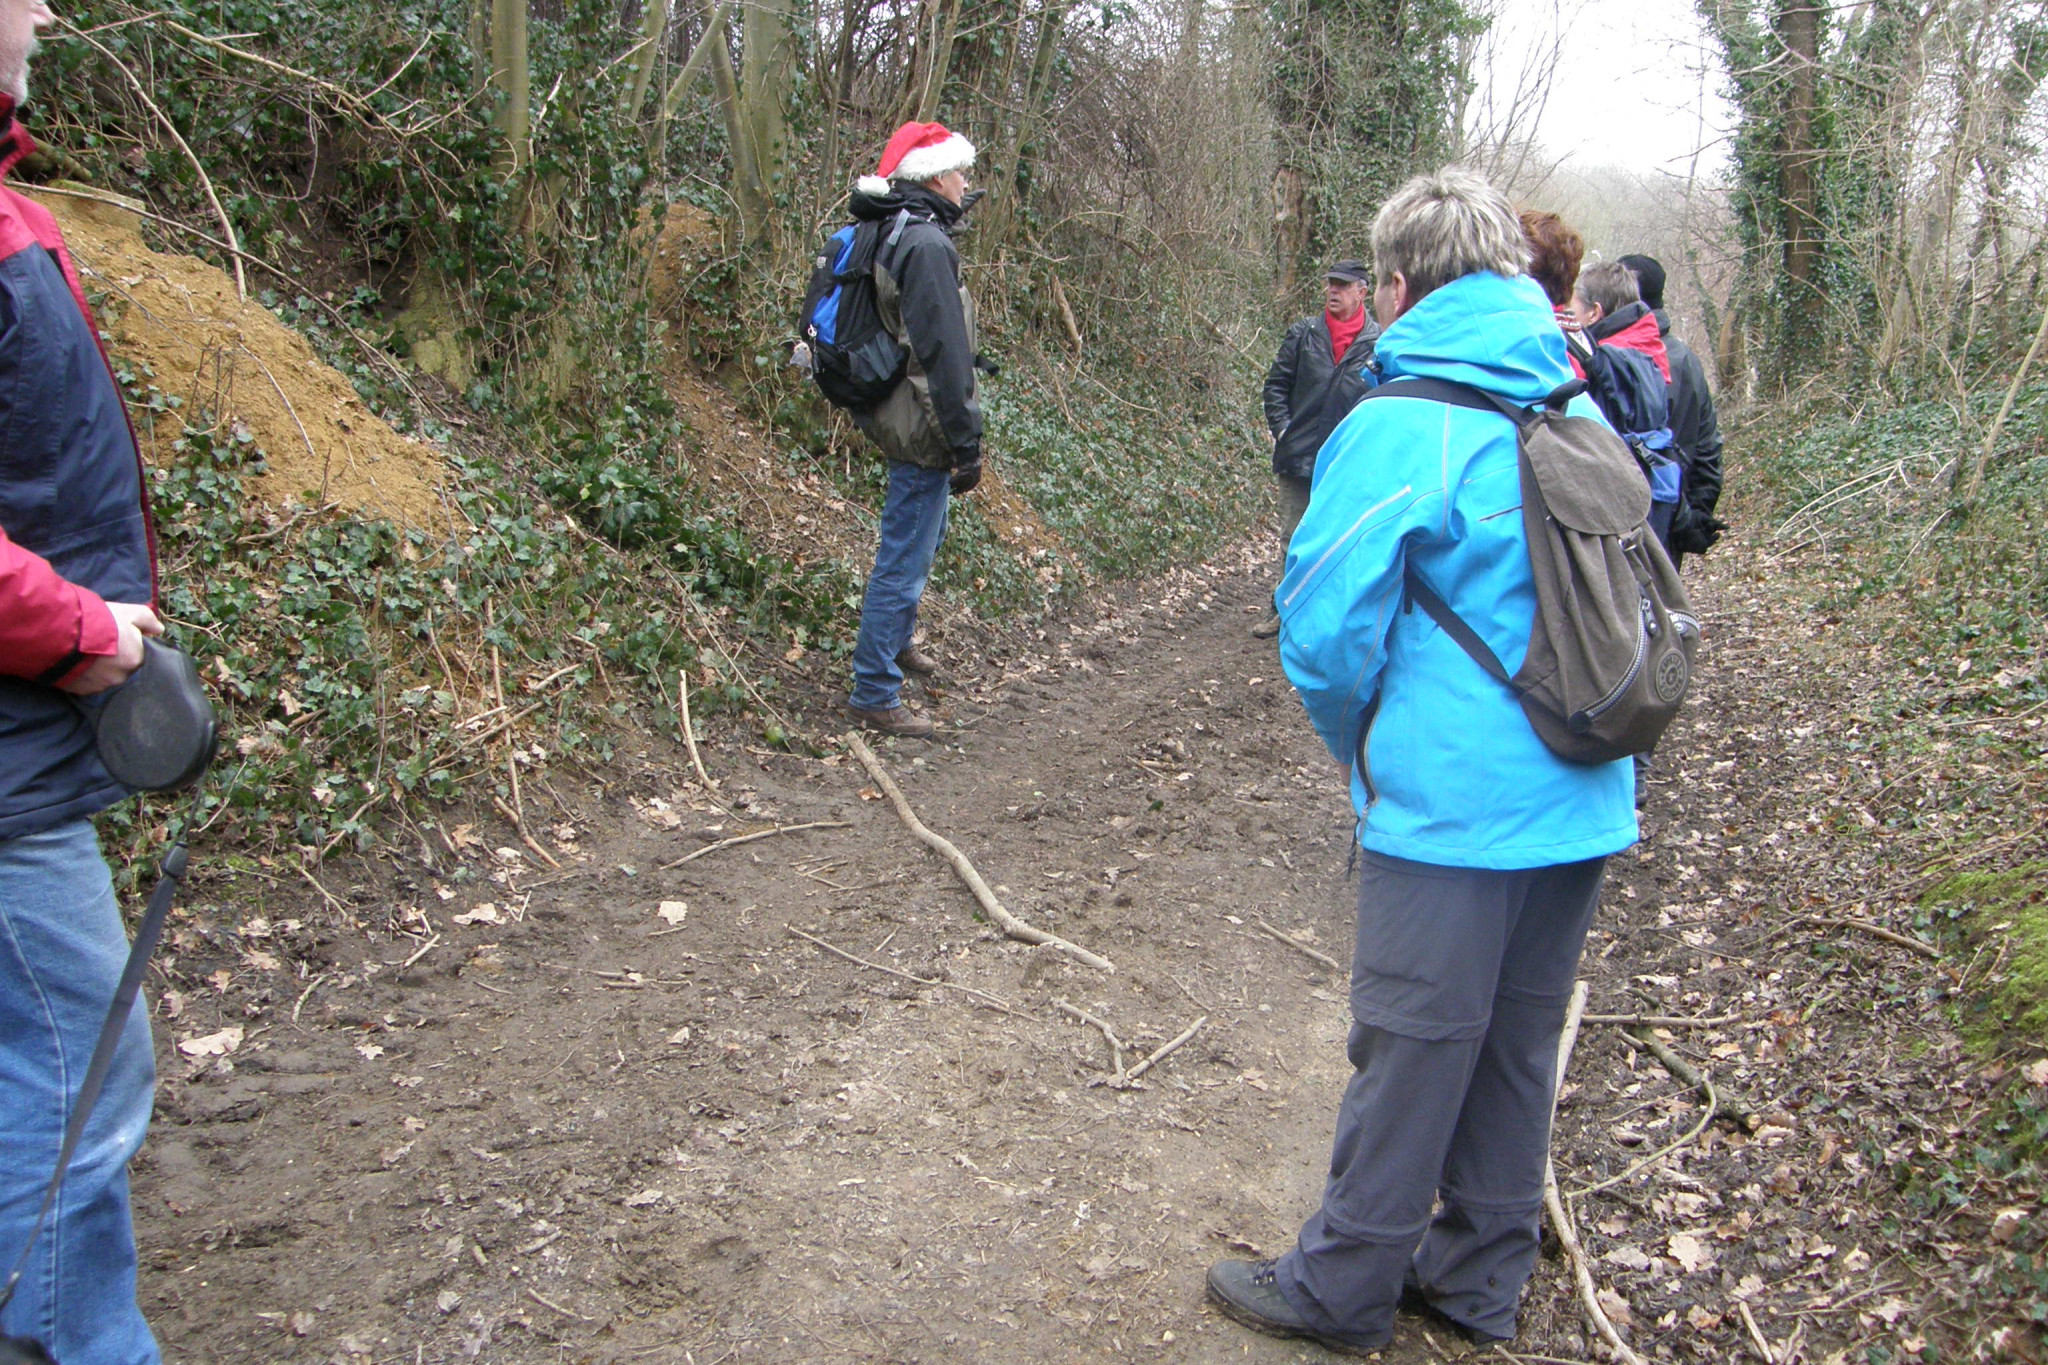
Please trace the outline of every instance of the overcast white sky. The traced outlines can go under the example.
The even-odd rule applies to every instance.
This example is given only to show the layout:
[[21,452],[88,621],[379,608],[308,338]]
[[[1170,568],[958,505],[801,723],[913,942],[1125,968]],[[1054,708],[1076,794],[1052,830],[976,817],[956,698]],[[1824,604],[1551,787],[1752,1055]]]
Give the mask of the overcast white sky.
[[1618,164],[1642,172],[1660,169],[1683,177],[1697,152],[1700,172],[1712,172],[1725,160],[1725,135],[1733,119],[1723,98],[1718,64],[1692,0],[1498,0],[1490,80],[1501,103],[1534,65],[1548,59],[1561,27],[1563,58],[1552,66],[1549,98],[1535,127],[1535,137],[1555,156],[1566,156],[1576,165]]

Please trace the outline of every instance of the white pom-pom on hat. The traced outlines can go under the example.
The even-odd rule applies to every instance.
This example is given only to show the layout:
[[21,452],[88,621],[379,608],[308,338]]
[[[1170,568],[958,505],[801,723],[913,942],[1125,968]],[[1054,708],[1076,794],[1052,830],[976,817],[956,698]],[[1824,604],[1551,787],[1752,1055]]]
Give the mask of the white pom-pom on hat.
[[875,175],[861,175],[856,182],[856,190],[863,195],[873,198],[881,198],[890,194],[890,183],[886,178]]

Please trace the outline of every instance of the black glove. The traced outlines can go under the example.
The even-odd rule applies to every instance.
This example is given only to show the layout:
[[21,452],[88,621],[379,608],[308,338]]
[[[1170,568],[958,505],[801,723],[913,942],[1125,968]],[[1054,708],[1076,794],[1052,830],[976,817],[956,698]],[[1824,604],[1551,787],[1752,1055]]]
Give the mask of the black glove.
[[1688,502],[1682,502],[1676,512],[1670,534],[1670,548],[1677,553],[1703,555],[1709,551],[1728,527],[1726,522]]
[[964,495],[977,487],[982,475],[982,464],[978,452],[971,460],[955,465],[951,471],[949,478],[949,487],[953,496]]
[[993,378],[1001,375],[1001,367],[999,363],[989,358],[985,354],[977,352],[973,360],[973,367]]

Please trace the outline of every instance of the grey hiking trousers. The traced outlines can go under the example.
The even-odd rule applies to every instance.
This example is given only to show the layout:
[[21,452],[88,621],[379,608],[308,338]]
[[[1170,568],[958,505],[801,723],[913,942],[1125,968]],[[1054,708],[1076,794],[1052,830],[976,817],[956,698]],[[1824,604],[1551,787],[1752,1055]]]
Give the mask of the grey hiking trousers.
[[1347,1049],[1355,1070],[1342,1101],[1323,1203],[1277,1266],[1277,1287],[1317,1331],[1370,1346],[1386,1342],[1405,1283],[1455,1321],[1491,1337],[1513,1336],[1520,1291],[1532,1273],[1537,1252],[1558,1039],[1603,875],[1605,858],[1516,872],[1442,867],[1364,853]]

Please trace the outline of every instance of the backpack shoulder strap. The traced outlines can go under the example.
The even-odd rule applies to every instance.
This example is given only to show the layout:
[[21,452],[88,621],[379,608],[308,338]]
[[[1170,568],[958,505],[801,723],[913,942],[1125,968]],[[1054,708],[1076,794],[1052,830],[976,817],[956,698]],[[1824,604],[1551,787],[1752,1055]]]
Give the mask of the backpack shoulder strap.
[[[1560,413],[1571,398],[1586,390],[1585,380],[1574,378],[1552,390],[1538,407],[1528,407],[1473,385],[1425,377],[1395,379],[1375,388],[1360,401],[1386,397],[1408,397],[1481,411],[1495,411],[1515,422],[1518,433],[1545,409]],[[1505,686],[1515,689],[1510,673],[1484,639],[1419,575],[1412,565],[1405,565],[1403,581],[1404,596],[1427,614],[1479,667]]]

